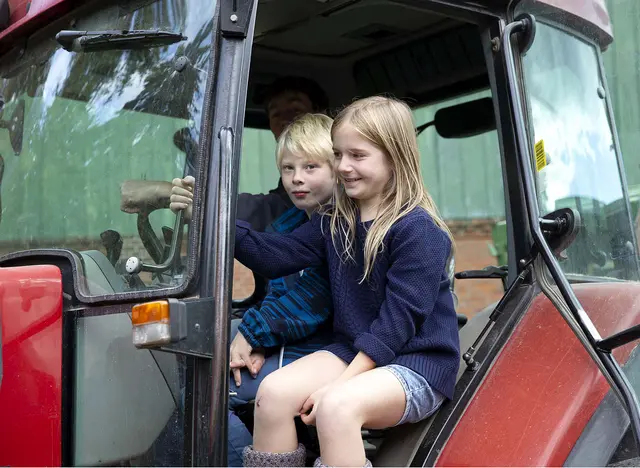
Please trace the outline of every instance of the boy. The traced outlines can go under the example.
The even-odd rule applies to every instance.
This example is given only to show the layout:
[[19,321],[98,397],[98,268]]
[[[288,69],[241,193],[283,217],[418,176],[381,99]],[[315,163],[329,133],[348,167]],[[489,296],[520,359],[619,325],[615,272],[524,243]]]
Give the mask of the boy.
[[[309,268],[302,272],[269,282],[269,292],[260,307],[247,310],[241,320],[232,322],[230,358],[233,376],[229,390],[237,394],[230,398],[228,466],[242,466],[242,449],[253,442],[250,433],[233,411],[240,406],[253,400],[261,382],[271,372],[321,348],[330,342],[331,325],[328,319],[332,311],[332,301],[325,269]],[[283,187],[294,206],[272,223],[270,229],[277,232],[290,232],[306,222],[312,213],[330,200],[335,184],[333,151],[330,132],[332,119],[322,114],[308,114],[299,118],[283,130],[278,140],[276,156]],[[188,218],[193,190],[193,178],[174,179],[170,206],[173,211],[187,209]]]

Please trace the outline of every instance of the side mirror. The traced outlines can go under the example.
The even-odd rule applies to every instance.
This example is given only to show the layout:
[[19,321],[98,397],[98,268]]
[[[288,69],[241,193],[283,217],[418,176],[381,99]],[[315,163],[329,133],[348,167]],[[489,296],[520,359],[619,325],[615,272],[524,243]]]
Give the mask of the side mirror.
[[575,240],[582,227],[582,220],[579,211],[569,208],[561,208],[546,215],[539,220],[543,235],[547,241],[551,250],[557,258],[563,260],[567,258],[566,250]]
[[430,126],[435,126],[437,133],[444,138],[464,138],[479,135],[496,129],[495,116],[492,99],[487,97],[440,109],[435,114],[433,121],[423,124],[416,128],[417,136]]
[[187,168],[185,174],[195,175],[196,171],[196,159],[198,152],[198,143],[194,137],[190,128],[185,127],[173,133],[173,142],[174,146],[184,153],[185,153],[186,157],[185,163]]
[[[9,131],[11,145],[13,150],[16,155],[20,155],[22,150],[23,136],[24,125],[25,103],[24,99],[20,99],[10,118],[8,120],[4,119],[0,119],[0,129],[5,129]],[[4,99],[0,104],[0,117],[4,115],[2,109],[4,106]]]

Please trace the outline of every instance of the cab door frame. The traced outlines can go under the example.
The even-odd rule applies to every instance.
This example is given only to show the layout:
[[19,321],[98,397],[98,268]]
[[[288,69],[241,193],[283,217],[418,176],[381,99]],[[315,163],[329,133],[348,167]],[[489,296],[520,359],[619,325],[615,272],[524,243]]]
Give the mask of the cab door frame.
[[[523,31],[525,43],[528,35],[525,21],[532,21],[528,18],[513,19],[510,14],[505,16],[512,21],[507,25],[503,24],[497,42],[497,47],[500,51],[500,59],[503,63],[503,72],[508,72],[509,79],[504,83],[503,97],[510,107],[505,115],[510,116],[517,143],[516,159],[520,161],[519,167],[520,171],[515,173],[516,180],[522,179],[520,190],[528,214],[524,222],[529,223],[529,231],[535,239],[531,255],[537,257],[532,274],[534,278],[534,293],[539,296],[542,289],[549,298],[552,311],[565,319],[566,331],[571,330],[570,339],[575,339],[576,346],[587,350],[592,359],[587,362],[606,376],[614,391],[623,396],[631,415],[632,420],[637,417],[637,402],[626,378],[613,358],[598,348],[598,344],[607,341],[601,339],[591,320],[584,311],[566,277],[561,271],[541,231],[538,220],[539,213],[535,191],[531,173],[532,140],[529,136],[529,115],[523,111],[526,107],[524,75],[521,64],[521,53],[516,44],[521,45],[512,37],[512,33]],[[455,463],[457,460],[439,458],[453,431],[443,432],[432,446],[424,464]],[[549,269],[562,296],[550,291]],[[478,450],[496,450],[490,443],[476,443]],[[457,420],[453,420],[449,427],[454,428],[466,414],[464,407]],[[522,459],[509,461],[516,464],[528,462],[538,464],[540,460]],[[552,443],[537,448],[539,452],[546,452],[553,449]],[[527,306],[522,311],[528,321],[535,320],[527,312]],[[524,322],[518,331],[521,335],[526,329]],[[492,424],[491,419],[487,420],[487,413],[483,413],[485,423]],[[499,416],[493,423],[505,422]],[[459,433],[458,444],[465,444]],[[611,107],[607,107],[611,119]],[[513,378],[522,378],[515,373]],[[538,356],[531,356],[533,362]],[[513,361],[507,365],[516,366]],[[505,364],[501,370],[505,374]],[[546,442],[537,440],[538,444]],[[600,71],[603,66],[600,60]],[[512,341],[511,350],[515,347]],[[535,27],[529,30],[535,32]],[[513,427],[522,430],[526,428]]]
[[[508,263],[509,274],[507,284],[511,285],[524,268],[523,260],[529,256],[533,240],[527,219],[528,213],[524,191],[520,182],[521,161],[509,90],[506,66],[500,46],[500,39],[507,23],[507,16],[505,11],[502,15],[486,15],[478,20],[494,104],[502,167],[507,227]],[[440,410],[413,457],[410,466],[432,466],[436,464],[439,456],[478,389],[491,369],[495,360],[525,314],[539,289],[533,275],[529,275],[511,294],[503,310],[475,352],[475,359],[479,365],[474,369],[464,368],[457,384],[454,399],[445,407]],[[468,350],[463,347],[461,354]]]
[[229,379],[229,325],[232,295],[234,222],[235,218],[242,136],[255,20],[258,2],[254,0],[218,0],[216,20],[218,24],[212,60],[217,61],[216,76],[211,80],[208,92],[209,114],[205,114],[203,122],[203,141],[210,144],[202,150],[208,152],[209,160],[200,170],[199,179],[207,181],[204,205],[200,210],[196,199],[194,213],[202,211],[202,218],[194,217],[194,224],[202,226],[198,292],[201,299],[210,298],[213,302],[213,360],[200,359],[192,365],[189,382],[192,391],[188,392],[189,430],[193,437],[187,451],[192,453],[194,466],[225,466],[227,459],[227,422]]
[[[242,134],[257,2],[246,0],[237,2],[239,11],[250,5],[251,17],[247,30],[242,32],[219,29],[216,52],[220,58],[213,92],[214,111],[207,135],[211,142],[209,167],[205,169],[208,183],[203,212],[202,247],[199,266],[199,292],[201,298],[213,298],[215,305],[213,358],[209,364],[202,363],[194,372],[194,395],[198,395],[189,405],[192,410],[192,430],[194,435],[193,464],[226,465],[227,442],[229,314],[231,303],[231,282],[232,278],[234,225],[231,221],[235,212]],[[488,10],[479,11],[448,1],[427,1],[434,10],[477,23],[483,29],[482,37],[496,113],[501,153],[508,227],[510,283],[524,267],[516,261],[528,255],[532,242],[526,218],[526,205],[522,188],[514,175],[520,172],[517,144],[506,83],[506,72],[500,54],[493,49],[493,37],[500,37],[506,21]],[[412,464],[429,463],[430,455],[446,442],[445,430],[435,430],[447,426],[450,432],[502,345],[508,338],[532,298],[532,288],[529,281],[517,290],[509,307],[487,336],[476,356],[483,361],[483,367],[471,376],[457,393],[458,400],[439,415],[414,457]],[[220,22],[226,21],[225,6],[236,2],[229,0],[220,0]],[[209,371],[209,382],[203,380]],[[211,395],[207,402],[202,396]]]
[[[523,168],[522,176],[526,202],[531,215],[528,220],[539,258],[535,265],[535,269],[544,293],[552,302],[607,380],[612,389],[626,406],[636,438],[640,437],[640,406],[634,390],[612,353],[613,349],[638,338],[613,345],[609,342],[612,337],[601,337],[599,331],[581,303],[560,266],[543,234],[539,221],[541,214],[539,209],[532,167],[528,162],[533,160],[533,125],[528,105],[526,78],[523,66],[523,56],[535,39],[536,25],[537,20],[532,14],[542,12],[544,7],[537,4],[532,5],[522,2],[526,7],[520,8],[522,4],[515,5],[511,16],[517,12],[518,16],[512,19],[503,34],[503,49],[508,71],[514,78],[509,82],[514,117],[520,150],[519,155]],[[560,31],[577,37],[593,46],[596,51],[598,66],[598,73],[608,93],[598,42],[551,20],[545,19],[540,22]],[[605,108],[611,129],[622,187],[628,213],[630,213],[627,188],[611,106],[607,99]],[[551,286],[557,286],[558,292],[552,291]],[[629,215],[630,226],[634,225]]]

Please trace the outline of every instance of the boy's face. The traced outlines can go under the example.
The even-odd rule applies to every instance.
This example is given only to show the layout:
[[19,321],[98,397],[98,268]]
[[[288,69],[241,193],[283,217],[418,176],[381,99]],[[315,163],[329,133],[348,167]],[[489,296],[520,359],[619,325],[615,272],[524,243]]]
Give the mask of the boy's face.
[[278,139],[280,135],[287,125],[293,121],[296,117],[313,112],[313,105],[309,97],[304,93],[297,91],[286,91],[273,97],[269,102],[267,107],[269,120],[270,128],[276,140]]
[[333,170],[328,162],[312,161],[304,155],[294,154],[284,149],[281,165],[281,177],[284,188],[296,207],[310,214],[321,205],[329,201],[333,193],[335,178]]

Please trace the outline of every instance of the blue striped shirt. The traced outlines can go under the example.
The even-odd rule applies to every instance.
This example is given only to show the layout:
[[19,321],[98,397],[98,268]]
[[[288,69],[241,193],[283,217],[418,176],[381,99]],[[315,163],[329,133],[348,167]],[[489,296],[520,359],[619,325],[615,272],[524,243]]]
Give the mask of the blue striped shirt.
[[[287,363],[320,349],[331,343],[331,318],[333,307],[327,269],[323,267],[306,268],[302,273],[297,273],[270,281],[267,295],[259,308],[248,309],[243,316],[239,330],[253,348],[272,348],[286,345],[283,360]],[[272,223],[269,230],[280,233],[289,233],[308,221],[305,211],[292,207]]]

